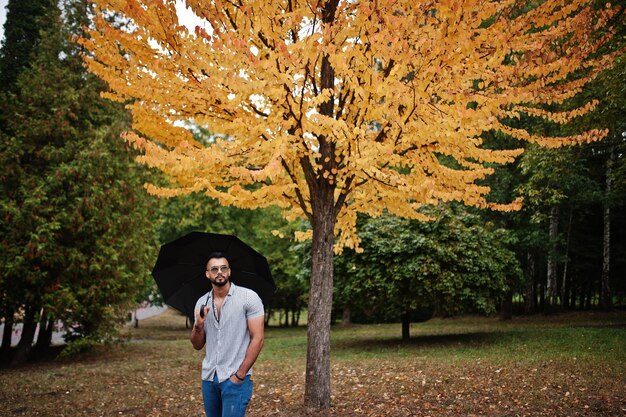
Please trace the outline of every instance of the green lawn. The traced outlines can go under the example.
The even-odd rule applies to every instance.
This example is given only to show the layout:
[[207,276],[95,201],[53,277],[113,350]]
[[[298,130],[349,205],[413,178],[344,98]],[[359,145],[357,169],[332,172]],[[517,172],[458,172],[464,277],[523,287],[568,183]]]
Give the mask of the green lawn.
[[[570,313],[551,316],[524,317],[505,322],[492,318],[468,317],[432,320],[412,325],[410,342],[401,342],[399,324],[334,326],[332,332],[332,406],[329,416],[626,416],[626,312],[611,313]],[[0,374],[0,416],[202,416],[199,380],[201,353],[192,349],[183,317],[168,313],[142,321],[139,329],[129,329],[129,342],[106,347],[77,358],[35,363],[19,368],[2,370]],[[308,416],[302,407],[306,353],[306,328],[267,328],[265,347],[255,367],[255,392],[248,416]]]

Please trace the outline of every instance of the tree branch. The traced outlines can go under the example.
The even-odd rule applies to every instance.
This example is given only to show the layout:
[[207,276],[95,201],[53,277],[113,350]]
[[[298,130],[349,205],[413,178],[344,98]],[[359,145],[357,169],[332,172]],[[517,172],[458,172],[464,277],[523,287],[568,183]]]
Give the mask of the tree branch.
[[295,186],[295,192],[300,206],[304,213],[307,217],[312,224],[313,219],[312,214],[307,208],[306,202],[301,192],[298,184],[297,179],[290,169],[284,158],[281,157],[281,163],[283,167],[292,181]]

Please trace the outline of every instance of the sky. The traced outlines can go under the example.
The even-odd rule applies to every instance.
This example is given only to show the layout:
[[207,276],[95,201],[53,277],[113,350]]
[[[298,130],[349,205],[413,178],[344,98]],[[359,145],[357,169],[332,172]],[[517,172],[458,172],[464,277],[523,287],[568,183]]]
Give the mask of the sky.
[[0,0],[0,39],[1,41],[4,37],[4,25],[6,18],[6,6],[8,2],[8,0]]
[[[192,31],[196,25],[204,26],[201,19],[200,19],[188,9],[183,6],[184,0],[177,0],[177,13],[182,23],[186,26]],[[6,7],[8,3],[8,0],[0,0],[0,40],[4,39],[4,25],[6,18]]]

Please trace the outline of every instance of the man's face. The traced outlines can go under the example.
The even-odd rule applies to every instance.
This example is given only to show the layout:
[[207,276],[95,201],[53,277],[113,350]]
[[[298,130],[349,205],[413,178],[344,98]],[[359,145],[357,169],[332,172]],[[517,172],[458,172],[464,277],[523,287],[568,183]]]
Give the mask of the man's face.
[[225,285],[229,282],[230,276],[230,270],[228,261],[224,258],[213,258],[208,261],[207,265],[206,276],[210,280],[212,284],[220,287]]

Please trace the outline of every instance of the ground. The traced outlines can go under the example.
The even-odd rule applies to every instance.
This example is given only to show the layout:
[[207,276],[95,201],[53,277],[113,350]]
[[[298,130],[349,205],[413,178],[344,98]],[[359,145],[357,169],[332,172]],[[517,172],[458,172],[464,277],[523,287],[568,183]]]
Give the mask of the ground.
[[[305,328],[269,328],[266,332],[266,345],[254,369],[255,389],[248,416],[392,416],[626,416],[626,311],[609,313],[570,313],[553,316],[521,317],[505,323],[493,318],[468,317],[432,320],[411,326],[411,341],[402,344],[399,324],[338,326],[332,328],[332,408],[325,413],[307,413],[303,406],[306,333]],[[200,393],[200,364],[203,353],[194,351],[190,344],[184,317],[169,312],[141,321],[138,329],[127,328],[129,340],[75,358],[33,363],[17,368],[3,370],[0,374],[0,416],[203,416]]]

